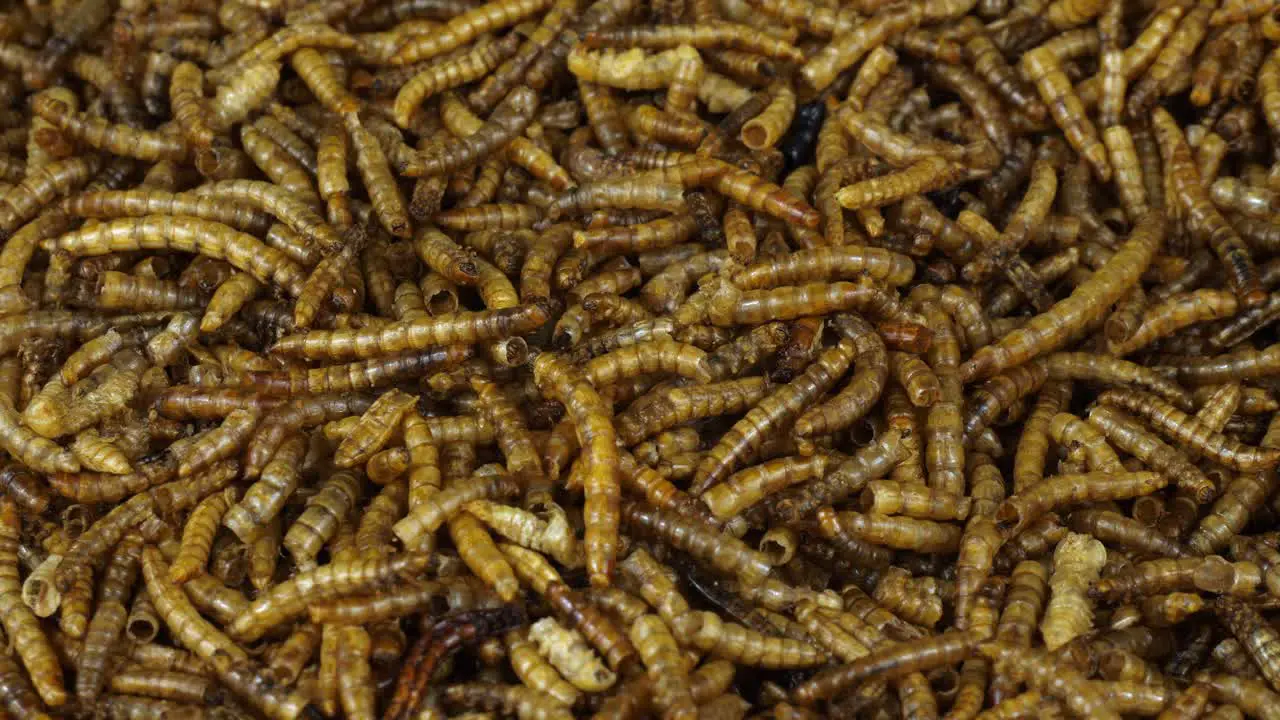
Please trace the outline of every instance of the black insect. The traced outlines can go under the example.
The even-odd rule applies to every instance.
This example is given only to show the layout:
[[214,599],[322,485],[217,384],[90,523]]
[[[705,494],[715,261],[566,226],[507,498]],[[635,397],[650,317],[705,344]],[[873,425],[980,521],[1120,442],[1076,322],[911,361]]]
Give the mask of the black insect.
[[826,117],[826,107],[824,102],[820,99],[801,106],[797,110],[787,133],[778,145],[785,161],[785,171],[789,172],[796,168],[813,162],[818,133]]

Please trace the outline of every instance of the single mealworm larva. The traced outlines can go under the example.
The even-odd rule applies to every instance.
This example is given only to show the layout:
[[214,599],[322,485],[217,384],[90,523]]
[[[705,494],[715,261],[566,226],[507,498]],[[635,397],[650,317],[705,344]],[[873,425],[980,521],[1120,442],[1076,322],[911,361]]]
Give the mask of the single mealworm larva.
[[545,352],[534,360],[534,379],[542,393],[563,403],[576,424],[578,440],[588,464],[584,469],[586,500],[585,517],[586,527],[585,550],[587,567],[594,584],[606,585],[613,569],[620,518],[619,506],[620,492],[616,475],[617,461],[616,434],[612,422],[612,413],[582,375],[563,360]]
[[334,462],[338,467],[349,468],[365,462],[386,444],[400,424],[401,420],[415,405],[417,398],[398,390],[393,390],[380,396],[361,417],[354,431],[345,438],[335,451]]
[[405,207],[404,200],[380,143],[367,129],[359,125],[349,127],[351,146],[355,153],[357,169],[362,179],[379,223],[393,236],[408,237],[412,234],[411,224]]
[[63,705],[67,700],[67,691],[63,684],[63,674],[49,642],[37,619],[23,602],[18,576],[18,539],[19,527],[18,510],[13,501],[3,498],[0,502],[0,623],[4,624],[5,634],[14,639],[14,646],[20,661],[25,666],[42,701],[51,707]]
[[31,469],[47,473],[72,473],[80,471],[80,464],[73,454],[48,440],[36,434],[20,423],[20,417],[7,398],[0,398],[0,445],[15,458]]
[[538,651],[553,665],[563,678],[577,689],[584,692],[600,692],[613,686],[617,678],[615,673],[606,667],[577,631],[563,626],[552,618],[543,618],[529,627],[529,639],[538,647]]
[[264,282],[274,282],[286,288],[293,295],[299,293],[303,279],[302,270],[284,255],[253,238],[224,225],[191,217],[166,216],[149,216],[140,218],[117,220],[99,224],[76,234],[65,235],[54,242],[46,242],[49,250],[59,249],[77,255],[96,255],[138,249],[163,249],[184,250],[226,260]]
[[1142,416],[1160,431],[1182,444],[1188,446],[1226,466],[1236,470],[1256,472],[1272,467],[1280,462],[1280,449],[1260,448],[1246,446],[1215,432],[1196,417],[1191,417],[1159,398],[1142,392],[1114,389],[1106,391],[1099,401]]
[[403,543],[411,547],[426,542],[421,538],[428,537],[443,524],[464,511],[466,505],[475,500],[494,497],[508,497],[517,493],[520,487],[508,476],[499,472],[478,474],[466,485],[454,484],[445,490],[433,494],[420,505],[410,509],[410,514],[393,525],[393,530]]
[[1262,304],[1266,298],[1258,283],[1257,272],[1248,249],[1233,228],[1217,210],[1210,199],[1191,160],[1185,136],[1167,111],[1157,107],[1153,114],[1153,127],[1166,167],[1166,178],[1184,211],[1195,221],[1188,230],[1204,236],[1225,267],[1229,284],[1244,306],[1250,307]]
[[1202,289],[1191,292],[1172,295],[1146,309],[1141,319],[1141,324],[1127,339],[1108,343],[1108,350],[1117,356],[1129,354],[1160,338],[1174,333],[1182,328],[1195,323],[1229,317],[1237,313],[1239,304],[1234,294],[1223,290]]
[[249,641],[261,636],[277,624],[306,613],[307,605],[337,596],[376,588],[424,569],[429,558],[419,554],[400,554],[384,557],[330,563],[296,575],[291,579],[274,585],[269,591],[252,602],[247,613],[236,618],[227,629],[233,636]]
[[909,572],[897,567],[889,567],[884,570],[872,593],[872,597],[885,608],[912,623],[927,627],[934,627],[942,616],[942,601],[934,578],[913,578]]
[[343,83],[322,53],[311,47],[304,47],[289,55],[290,65],[324,107],[340,117],[345,117],[355,112],[359,107],[359,101],[347,92]]
[[1185,455],[1175,448],[1164,443],[1141,427],[1133,418],[1122,411],[1106,406],[1098,406],[1090,411],[1089,422],[1097,427],[1120,449],[1142,458],[1144,462],[1170,476],[1182,488],[1193,495],[1198,502],[1209,502],[1216,494],[1216,489],[1198,468],[1190,463]]
[[579,566],[582,562],[581,549],[564,513],[555,506],[549,511],[550,519],[546,522],[531,512],[505,505],[501,505],[488,501],[471,501],[466,506],[466,510],[477,517],[495,531],[517,544],[527,548],[547,553],[567,567]]
[[726,623],[715,613],[699,611],[689,611],[675,618],[671,623],[672,631],[692,645],[719,657],[738,663],[768,668],[799,668],[816,666],[826,661],[826,654],[806,642],[761,634],[735,623]]
[[1134,227],[1127,241],[1103,267],[1094,273],[1067,298],[991,345],[981,348],[961,366],[961,374],[966,381],[987,377],[1059,347],[1079,329],[1100,316],[1127,291],[1150,262],[1166,229],[1163,219],[1154,213],[1148,213]]
[[224,129],[244,120],[249,114],[267,102],[279,82],[281,67],[278,62],[248,64],[226,82],[218,85],[214,97],[210,102],[211,122],[217,128]]
[[429,65],[402,86],[395,98],[394,111],[397,123],[403,127],[410,127],[410,116],[423,101],[436,94],[470,82],[483,76],[515,52],[520,36],[516,33],[511,33],[497,41],[479,44],[463,55],[443,63]]
[[834,322],[841,335],[854,339],[856,354],[854,358],[855,371],[846,386],[830,399],[808,410],[795,421],[794,433],[800,437],[807,437],[839,431],[853,424],[870,410],[872,405],[880,396],[888,376],[888,362],[884,344],[875,330],[870,324],[855,316],[837,316]]
[[1231,563],[1218,556],[1150,560],[1137,563],[1095,583],[1089,592],[1092,596],[1109,599],[1178,591],[1199,591],[1247,596],[1253,593],[1261,582],[1260,571],[1256,564],[1246,561]]
[[926,520],[920,520],[903,516],[887,516],[871,513],[865,514],[843,511],[839,516],[840,524],[847,528],[853,535],[874,544],[926,552],[945,552],[958,550],[962,532],[959,527]]
[[228,488],[222,492],[211,496],[200,502],[192,512],[183,529],[182,544],[177,556],[170,566],[169,570],[170,578],[176,583],[180,584],[205,571],[215,534],[227,509],[238,500],[239,494],[234,488]]
[[868,483],[859,499],[859,508],[863,511],[889,515],[900,514],[922,519],[945,520],[963,520],[969,515],[970,498],[956,496],[939,490],[896,483],[889,481],[877,480]]
[[1150,494],[1163,488],[1171,480],[1162,473],[1146,472],[1113,474],[1112,472],[1101,472],[1093,474],[1073,475],[1061,475],[1046,479],[1028,490],[1016,493],[1002,503],[996,513],[997,524],[1007,536],[1015,536],[1042,515],[1062,504],[1090,500],[1126,499]]
[[22,598],[24,603],[38,617],[48,617],[56,611],[61,602],[61,594],[55,585],[55,574],[62,557],[56,553],[51,553],[25,579],[22,586]]
[[[1242,474],[1228,484],[1208,515],[1204,517],[1187,542],[1189,548],[1197,552],[1211,552],[1220,548],[1228,541],[1228,537],[1239,532],[1253,510],[1257,509],[1272,490],[1275,482],[1271,473]],[[1262,444],[1269,447],[1273,442],[1270,427]]]
[[[521,567],[516,561],[508,562],[512,555],[510,546],[497,546],[477,517],[464,511],[453,515],[448,521],[449,537],[460,550],[459,555],[468,568],[501,598],[513,601],[520,590],[520,580],[516,579]],[[428,547],[431,542],[426,542],[423,547]]]
[[323,132],[317,142],[316,156],[317,168],[317,186],[322,199],[326,202],[329,221],[338,228],[346,228],[352,224],[351,212],[347,200],[351,189],[347,173],[349,142],[347,134],[336,124],[330,124]]
[[467,44],[480,35],[504,27],[514,25],[530,15],[544,11],[553,4],[550,0],[503,0],[483,7],[475,7],[454,17],[437,33],[411,37],[391,58],[391,64],[403,65],[431,58]]
[[1280,644],[1280,638],[1274,629],[1269,626],[1258,612],[1239,599],[1227,597],[1218,599],[1216,607],[1217,613],[1243,647],[1253,659],[1264,678],[1271,684],[1275,684],[1280,678],[1280,667],[1277,663],[1276,649]]
[[623,513],[628,524],[644,534],[661,538],[699,558],[703,559],[721,572],[739,578],[745,585],[758,585],[763,581],[771,566],[767,558],[735,538],[700,525],[697,521],[669,512],[632,504],[626,504]]
[[282,442],[270,457],[270,461],[263,469],[258,481],[249,487],[240,502],[228,509],[222,522],[244,542],[252,542],[260,536],[270,521],[278,515],[299,481],[299,467],[307,448],[305,436],[294,434]]
[[308,500],[303,512],[286,531],[282,544],[289,552],[300,569],[307,569],[314,566],[315,559],[325,543],[338,531],[338,527],[354,510],[360,498],[360,475],[349,471],[338,471],[331,475]]
[[924,642],[896,644],[883,650],[879,649],[839,668],[823,672],[793,690],[792,696],[796,701],[806,705],[835,695],[865,678],[887,674],[891,677],[898,677],[958,662],[973,653],[976,645],[982,638],[975,633],[960,632],[943,634]]
[[799,487],[785,491],[775,500],[771,500],[769,511],[771,515],[786,523],[793,523],[796,519],[809,516],[825,505],[839,502],[857,492],[870,480],[886,476],[905,456],[901,430],[893,429],[880,435],[874,442],[863,448],[853,457],[837,466],[833,472]]
[[65,135],[85,144],[117,154],[152,162],[166,159],[184,160],[189,152],[187,142],[178,135],[137,129],[121,124],[114,124],[104,119],[73,110],[60,100],[46,96],[37,96],[33,99],[32,110],[50,123]]
[[181,589],[168,579],[168,567],[157,548],[148,547],[143,550],[142,569],[148,593],[155,603],[155,609],[170,631],[186,646],[202,658],[208,659],[220,653],[239,658],[247,658],[247,654],[220,630],[201,617]]
[[803,408],[832,386],[853,360],[857,344],[851,339],[842,339],[837,346],[825,350],[801,376],[773,394],[763,399],[721,439],[699,466],[691,492],[701,494],[727,476],[741,461],[755,452],[763,442],[770,428],[798,416]]
[[238,409],[227,415],[222,424],[198,436],[193,442],[179,464],[179,477],[186,477],[194,475],[234,455],[247,443],[257,427],[261,418],[260,412],[256,407],[247,409]]
[[314,207],[319,205],[319,198],[316,194],[308,171],[287,151],[255,126],[243,125],[240,133],[241,143],[246,153],[260,170],[275,183],[299,199]]
[[1152,527],[1137,520],[1109,510],[1090,509],[1075,511],[1070,515],[1069,523],[1073,530],[1090,535],[1102,541],[1144,552],[1151,555],[1170,557],[1180,557],[1188,553],[1174,540],[1164,536]]
[[126,624],[128,609],[125,604],[138,573],[138,565],[142,549],[140,536],[131,533],[125,538],[108,564],[97,607],[86,633],[84,647],[77,666],[76,693],[81,700],[91,701],[99,695],[106,681],[107,661]]
[[235,77],[246,67],[262,63],[271,63],[289,55],[300,48],[310,47],[346,50],[354,48],[357,42],[355,38],[321,23],[301,23],[290,25],[265,38],[247,50],[232,62],[225,64],[209,74],[209,78],[212,82],[221,84]]
[[720,521],[726,521],[772,494],[791,486],[821,476],[839,458],[823,453],[816,453],[808,458],[791,457],[772,460],[743,470],[728,477],[726,481],[713,487],[699,497]]
[[1020,66],[1023,73],[1037,88],[1041,99],[1071,144],[1089,164],[1099,178],[1105,182],[1111,180],[1112,170],[1105,147],[1101,142],[1096,128],[1085,114],[1083,103],[1072,87],[1058,59],[1047,46],[1041,46],[1022,56]]
[[188,61],[182,61],[174,68],[170,77],[169,94],[169,105],[174,117],[187,141],[198,148],[208,148],[214,141],[216,132],[209,122],[210,114],[203,94],[204,76],[197,65]]
[[655,692],[654,704],[672,717],[684,717],[698,714],[692,694],[687,670],[676,641],[667,625],[657,615],[644,615],[633,623],[630,630],[630,637],[644,663]]
[[529,630],[514,630],[507,633],[504,639],[512,668],[521,681],[535,690],[549,695],[566,706],[572,706],[581,695],[578,689],[566,681],[555,667],[542,657],[537,648],[531,640]]

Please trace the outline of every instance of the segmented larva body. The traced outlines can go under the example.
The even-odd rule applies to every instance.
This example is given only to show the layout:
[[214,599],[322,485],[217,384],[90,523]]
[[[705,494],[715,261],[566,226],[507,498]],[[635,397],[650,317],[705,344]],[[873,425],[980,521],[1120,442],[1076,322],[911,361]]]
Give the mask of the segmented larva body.
[[0,708],[42,720],[76,702],[107,717],[218,715],[231,703],[261,717],[507,715],[524,719],[745,717],[756,704],[782,717],[1238,716],[1277,718],[1280,642],[1264,621],[1280,582],[1280,539],[1267,530],[1280,456],[1270,432],[1280,345],[1267,346],[1280,310],[1275,150],[1280,124],[1280,17],[1270,0],[1133,9],[1107,0],[1008,0],[667,2],[547,0],[242,0],[166,10],[126,0],[62,0],[0,12],[0,86],[13,101],[0,117],[0,450],[0,621],[13,646],[0,660]]
[[504,639],[513,671],[527,685],[554,698],[566,706],[572,705],[581,695],[579,690],[565,681],[556,668],[543,658],[529,638],[528,630],[509,631]]
[[334,464],[339,467],[349,468],[365,462],[388,442],[393,434],[399,428],[402,418],[416,405],[416,397],[394,389],[379,396],[360,418],[352,432],[342,442],[335,451]]
[[63,674],[56,655],[38,621],[22,600],[18,560],[20,522],[16,505],[6,497],[0,500],[0,621],[3,625],[7,636],[13,638],[18,657],[30,675],[32,684],[41,701],[52,708],[63,705],[68,700],[63,681]]
[[320,203],[308,171],[301,165],[282,147],[255,126],[243,125],[240,132],[241,145],[257,167],[274,182],[301,200],[316,208]]
[[853,340],[844,339],[836,346],[825,350],[803,375],[773,394],[761,400],[708,454],[699,466],[692,491],[701,494],[724,478],[744,459],[755,452],[762,443],[770,429],[799,415],[803,407],[831,387],[852,361],[857,348]]
[[1203,235],[1226,268],[1229,284],[1244,306],[1250,307],[1262,304],[1267,299],[1258,284],[1257,273],[1248,249],[1233,228],[1217,210],[1209,198],[1190,157],[1190,152],[1182,132],[1168,112],[1158,108],[1153,113],[1153,127],[1166,167],[1166,178],[1185,213],[1195,221],[1189,229]]
[[252,602],[247,613],[236,618],[227,628],[231,635],[247,642],[264,634],[276,625],[306,612],[309,604],[341,595],[374,588],[426,568],[428,557],[418,554],[401,554],[384,557],[330,563],[299,574],[274,586],[266,593]]
[[300,434],[293,434],[278,446],[263,469],[260,477],[245,493],[241,501],[227,510],[222,522],[244,542],[251,542],[258,538],[269,522],[282,510],[287,499],[296,487],[299,480],[298,467],[306,450],[306,439]]
[[1218,601],[1217,609],[1219,615],[1245,650],[1249,654],[1268,683],[1275,683],[1280,675],[1280,668],[1277,664],[1280,650],[1280,637],[1253,608],[1236,598],[1223,598]]
[[1154,528],[1139,521],[1109,510],[1080,510],[1072,513],[1069,518],[1071,527],[1077,532],[1086,533],[1100,540],[1141,551],[1153,555],[1168,557],[1181,557],[1188,553],[1178,542],[1157,532]]
[[726,481],[711,488],[699,497],[720,521],[726,521],[770,495],[786,488],[824,475],[826,470],[839,459],[835,456],[817,453],[807,458],[791,457],[769,461],[743,470],[728,477]]
[[826,661],[826,654],[808,643],[786,638],[761,634],[735,623],[727,623],[714,613],[699,611],[690,611],[672,620],[672,630],[691,644],[716,656],[736,663],[769,668],[799,668],[816,666]]
[[771,567],[767,558],[736,539],[700,525],[696,521],[671,513],[632,504],[624,507],[624,516],[629,525],[646,534],[662,538],[711,564],[719,570],[739,578],[744,584],[751,585],[761,584]]
[[1047,646],[1052,650],[1062,646],[1090,629],[1093,623],[1092,608],[1086,593],[1090,583],[1097,578],[1106,559],[1106,551],[1103,545],[1095,539],[1072,532],[1055,548],[1053,573],[1050,577],[1049,584],[1051,595],[1040,627]]
[[462,311],[361,329],[323,330],[287,336],[275,344],[272,349],[275,353],[333,360],[366,359],[425,349],[430,346],[470,344],[522,335],[538,328],[549,319],[549,309],[540,303],[496,310],[475,312]]
[[405,545],[413,547],[421,546],[423,536],[432,534],[449,520],[464,512],[465,506],[475,500],[506,497],[517,494],[519,486],[506,474],[496,473],[491,475],[475,476],[468,484],[454,484],[444,490],[433,494],[422,505],[411,509],[409,515],[397,522],[393,527],[395,534]]
[[238,498],[238,492],[230,488],[223,492],[210,496],[196,506],[183,529],[182,545],[175,560],[171,564],[169,570],[170,579],[180,584],[205,571],[215,534],[226,511]]
[[465,54],[446,63],[428,66],[403,85],[396,96],[394,107],[397,123],[404,127],[410,126],[410,114],[425,100],[438,93],[470,82],[484,76],[505,59],[515,52],[520,36],[516,33],[511,33],[499,40],[478,45]]
[[168,567],[157,548],[148,547],[143,550],[142,571],[149,595],[153,600],[157,613],[172,633],[186,646],[201,658],[208,659],[219,653],[247,660],[247,654],[220,630],[201,617],[181,589],[168,579]]
[[551,0],[505,0],[465,12],[453,18],[437,33],[413,37],[391,57],[392,64],[403,65],[431,58],[467,44],[479,35],[501,27],[513,25],[528,16],[545,10],[552,5]]
[[354,48],[356,41],[354,37],[319,23],[302,23],[284,27],[251,47],[232,62],[207,73],[209,81],[220,84],[238,76],[245,68],[262,63],[273,63],[303,47],[348,50]]
[[[1208,515],[1201,519],[1200,524],[1188,539],[1187,544],[1193,551],[1208,553],[1219,549],[1228,541],[1229,536],[1239,533],[1246,523],[1250,513],[1257,509],[1271,492],[1276,481],[1272,473],[1265,472],[1254,474],[1241,474],[1226,487]],[[1262,441],[1263,447],[1270,447],[1276,442],[1271,428],[1280,428],[1272,423]]]
[[1166,229],[1163,219],[1154,213],[1148,213],[1138,223],[1121,249],[1099,270],[1073,291],[1072,295],[993,344],[980,349],[960,367],[965,381],[987,377],[1059,347],[1094,318],[1098,317],[1128,289],[1150,262]]
[[853,338],[855,346],[854,372],[846,386],[830,399],[806,411],[795,421],[794,433],[800,437],[811,437],[845,429],[869,412],[882,393],[889,373],[887,356],[884,344],[870,324],[855,316],[839,316],[835,321],[843,336]]
[[1057,698],[1069,707],[1075,714],[1106,718],[1118,718],[1119,714],[1109,708],[1100,692],[1090,687],[1079,672],[1064,666],[1042,653],[1030,650],[1023,650],[1000,642],[979,644],[978,651],[993,661],[998,672],[1004,672],[1023,679],[1040,691]]
[[142,548],[141,536],[130,533],[120,544],[108,564],[103,579],[98,605],[90,622],[77,666],[76,695],[81,701],[92,701],[98,697],[107,681],[107,664],[125,626],[128,614],[126,603],[137,577]]
[[1110,599],[1135,595],[1180,591],[1202,591],[1246,596],[1253,593],[1261,582],[1260,571],[1256,564],[1246,561],[1231,563],[1218,556],[1206,556],[1144,561],[1098,581],[1091,590],[1091,594],[1098,597]]
[[63,134],[87,145],[113,153],[152,162],[168,159],[179,161],[186,159],[189,153],[187,141],[177,134],[136,129],[123,124],[114,124],[102,118],[75,111],[59,100],[45,96],[36,96],[31,109],[49,122]]
[[564,403],[567,411],[575,420],[579,442],[589,463],[584,469],[586,480],[584,486],[587,495],[585,552],[588,570],[595,584],[608,584],[607,578],[612,574],[618,529],[621,520],[619,487],[616,476],[617,460],[616,435],[612,422],[612,413],[582,376],[561,359],[547,352],[534,360],[535,381],[543,393]]
[[1101,401],[1140,415],[1178,442],[1191,447],[1220,463],[1237,470],[1255,472],[1269,468],[1280,462],[1280,450],[1248,447],[1214,432],[1198,419],[1187,415],[1163,400],[1144,393],[1116,389],[1107,391]]
[[997,523],[1008,536],[1016,535],[1037,518],[1061,504],[1088,499],[1123,499],[1151,494],[1171,482],[1163,473],[1143,472],[1113,475],[1110,471],[1095,474],[1061,475],[1046,479],[1028,491],[1016,493],[1004,501],[996,511]]
[[316,494],[309,499],[303,512],[286,531],[282,543],[283,547],[291,554],[299,568],[314,567],[315,559],[326,541],[330,540],[338,531],[339,524],[346,520],[354,510],[360,498],[360,475],[349,471],[339,471],[332,474],[319,488]]
[[1074,148],[1087,160],[1097,176],[1104,181],[1111,180],[1112,170],[1105,147],[1101,142],[1096,128],[1086,115],[1083,104],[1062,69],[1058,59],[1048,47],[1041,46],[1022,56],[1020,66],[1024,74],[1038,89],[1041,99]]
[[222,224],[190,217],[154,215],[140,218],[109,221],[88,229],[62,236],[55,242],[46,243],[50,250],[62,250],[75,255],[95,255],[138,249],[168,249],[196,252],[230,262],[263,282],[272,282],[286,288],[290,294],[297,295],[304,279],[301,268],[278,251],[264,245],[256,239]]
[[529,639],[538,647],[538,651],[555,667],[562,677],[577,689],[584,692],[599,692],[613,686],[617,678],[616,674],[607,667],[576,631],[564,627],[552,618],[543,618],[529,627]]

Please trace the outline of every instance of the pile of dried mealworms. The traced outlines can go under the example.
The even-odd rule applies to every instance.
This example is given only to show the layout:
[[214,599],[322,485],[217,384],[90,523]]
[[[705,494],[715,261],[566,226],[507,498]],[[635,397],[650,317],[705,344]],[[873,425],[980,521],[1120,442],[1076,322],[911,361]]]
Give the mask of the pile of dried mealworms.
[[1270,0],[496,0],[29,0],[0,13],[0,622],[0,716],[19,718],[636,718],[1280,718],[1280,530],[1280,341],[1280,3]]

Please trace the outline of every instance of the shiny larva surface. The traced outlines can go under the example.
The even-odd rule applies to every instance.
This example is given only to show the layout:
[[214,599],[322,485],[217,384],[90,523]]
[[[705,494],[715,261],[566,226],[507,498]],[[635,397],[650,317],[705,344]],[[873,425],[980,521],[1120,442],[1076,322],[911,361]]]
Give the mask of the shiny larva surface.
[[996,718],[1034,715],[1280,718],[1280,543],[1271,527],[1280,506],[1280,342],[1280,17],[1266,0],[1207,2],[864,0],[835,4],[802,0],[232,0],[31,0],[0,11],[0,624],[13,647],[0,664],[0,712],[18,717],[515,718]]

